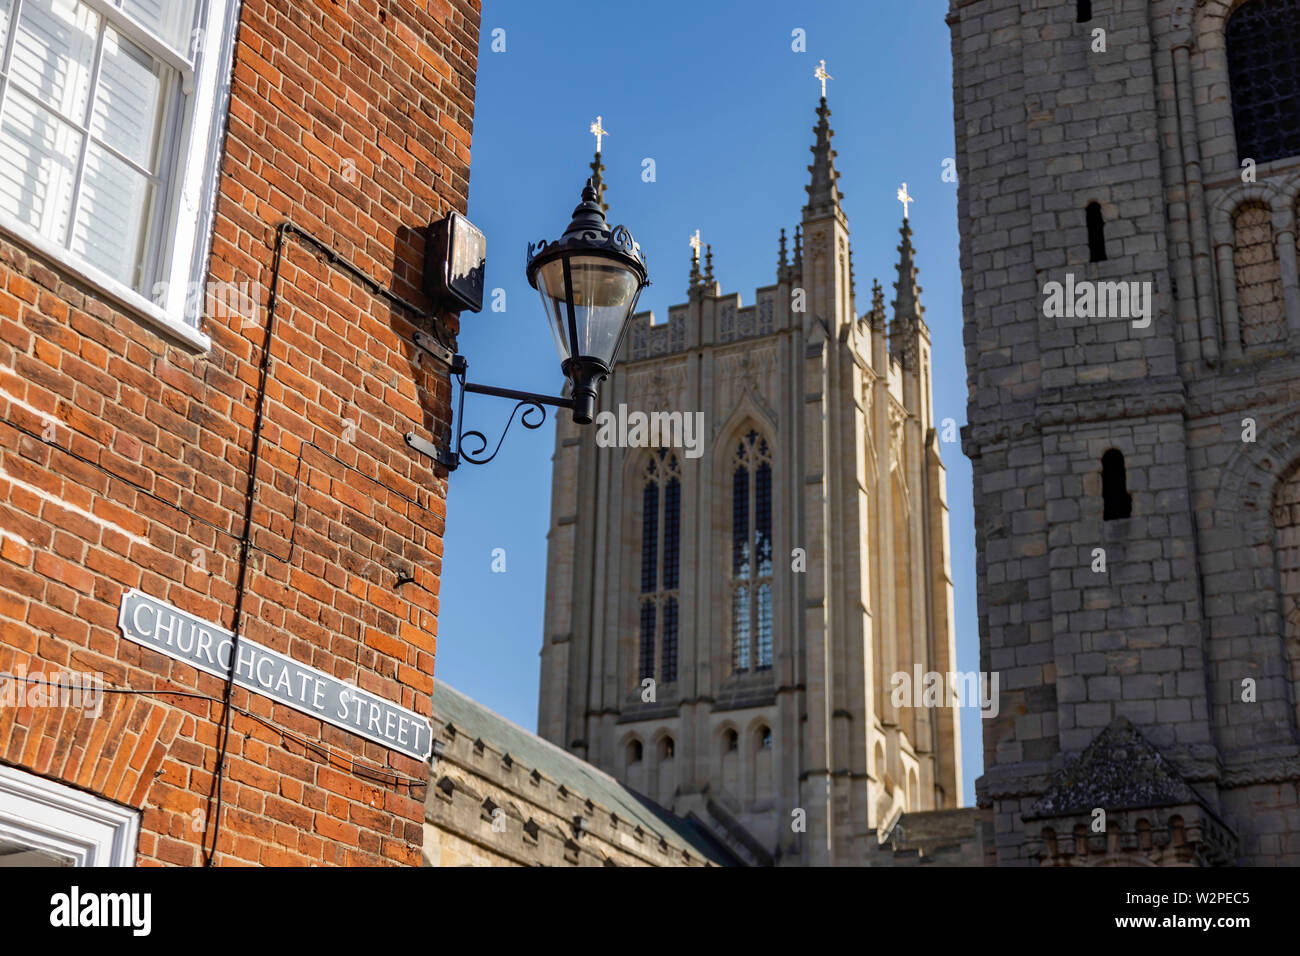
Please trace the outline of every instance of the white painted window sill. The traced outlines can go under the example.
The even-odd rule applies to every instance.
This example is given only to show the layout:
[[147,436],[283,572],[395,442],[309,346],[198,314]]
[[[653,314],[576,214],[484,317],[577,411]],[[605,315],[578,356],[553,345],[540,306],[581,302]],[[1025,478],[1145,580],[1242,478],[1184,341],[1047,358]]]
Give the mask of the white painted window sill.
[[136,317],[171,343],[197,355],[207,352],[211,345],[211,338],[187,322],[183,316],[173,316],[141,294],[93,266],[79,260],[67,250],[20,224],[10,221],[2,221],[0,230],[59,269],[72,275],[91,286],[125,311]]

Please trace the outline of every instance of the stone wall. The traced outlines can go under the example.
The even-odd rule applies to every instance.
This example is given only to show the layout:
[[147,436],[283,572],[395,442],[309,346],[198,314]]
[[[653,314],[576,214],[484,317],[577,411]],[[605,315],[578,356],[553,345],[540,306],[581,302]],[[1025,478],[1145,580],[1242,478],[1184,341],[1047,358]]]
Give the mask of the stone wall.
[[696,866],[729,865],[734,861],[691,823],[650,805],[603,772],[522,729],[439,683],[434,692],[436,756],[431,769],[425,807],[425,866]]
[[[1264,195],[1274,210],[1273,256],[1294,258],[1292,223],[1300,157],[1259,165],[1257,184],[1242,192],[1222,36],[1230,4],[1127,0],[1095,5],[1093,19],[1080,24],[1075,3],[1010,0],[953,0],[951,13],[969,405],[963,450],[973,459],[982,668],[1001,673],[1001,718],[985,723],[985,773],[978,785],[981,801],[995,810],[999,863],[1026,863],[1024,821],[1053,774],[1118,718],[1131,720],[1235,834],[1238,863],[1300,863],[1296,651],[1288,647],[1274,547],[1273,495],[1295,463],[1300,305],[1289,292],[1276,305],[1291,331],[1285,345],[1256,344],[1238,328],[1231,211]],[[1073,282],[1148,283],[1150,315],[1071,317],[1048,314],[1046,288],[1071,276]],[[1101,458],[1111,449],[1122,453],[1132,516],[1105,520]],[[1092,261],[1086,210],[1096,202],[1105,224],[1105,260]],[[1242,700],[1247,677],[1256,696]]]

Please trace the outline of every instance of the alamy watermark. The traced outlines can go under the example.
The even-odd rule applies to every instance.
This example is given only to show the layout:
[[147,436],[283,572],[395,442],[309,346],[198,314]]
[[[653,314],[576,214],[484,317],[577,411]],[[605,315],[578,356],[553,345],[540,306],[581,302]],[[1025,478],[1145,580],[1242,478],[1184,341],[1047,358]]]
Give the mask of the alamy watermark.
[[[261,284],[245,281],[237,282],[211,281],[207,282],[190,282],[185,284],[185,311],[187,315],[206,316],[227,323],[233,327],[245,328],[260,324]],[[172,283],[161,281],[153,285],[151,297],[155,304],[164,305],[171,290]]]
[[85,715],[96,719],[102,714],[104,690],[103,674],[95,672],[29,672],[21,664],[11,673],[0,673],[0,708],[75,708],[85,711]]
[[915,664],[912,672],[898,671],[891,676],[891,705],[896,708],[924,707],[929,708],[952,707],[978,707],[984,719],[996,718],[999,708],[999,674],[979,672],[922,672],[921,665]]
[[704,412],[658,412],[628,411],[627,404],[619,404],[617,412],[603,411],[596,415],[596,445],[602,448],[683,448],[686,458],[693,459],[703,456]]
[[1045,318],[1120,318],[1131,319],[1133,328],[1144,329],[1150,326],[1153,312],[1153,296],[1152,283],[1148,281],[1108,281],[1096,282],[1089,280],[1076,281],[1074,274],[1068,272],[1064,282],[1050,281],[1043,286],[1044,301],[1043,306]]
[[83,892],[74,884],[68,892],[55,894],[50,898],[51,910],[49,918],[50,926],[58,928],[127,928],[137,937],[149,936],[151,932],[152,895],[147,892]]

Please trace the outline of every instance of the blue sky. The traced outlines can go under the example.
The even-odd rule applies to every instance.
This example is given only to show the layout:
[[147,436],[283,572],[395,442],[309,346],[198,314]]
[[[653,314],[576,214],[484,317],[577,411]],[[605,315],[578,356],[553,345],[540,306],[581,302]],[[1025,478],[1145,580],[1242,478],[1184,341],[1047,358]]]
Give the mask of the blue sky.
[[[468,215],[488,236],[487,287],[505,289],[507,311],[463,315],[460,342],[473,381],[556,394],[562,385],[557,356],[536,295],[523,276],[527,242],[559,235],[579,197],[595,145],[587,129],[599,113],[609,134],[603,145],[611,222],[628,224],[647,257],[652,283],[639,304],[664,320],[669,305],[684,301],[689,263],[688,237],[696,228],[713,248],[715,273],[725,293],[736,291],[751,305],[755,289],[774,282],[780,228],[792,233],[804,202],[819,87],[812,70],[825,58],[838,168],[854,245],[859,314],[869,307],[871,278],[878,277],[892,300],[901,209],[894,195],[903,180],[917,201],[910,209],[923,303],[934,344],[936,418],[965,423],[965,371],[962,347],[955,183],[942,181],[943,161],[955,155],[947,0],[827,0],[802,6],[777,0],[711,4],[662,0],[653,4],[486,0],[483,13]],[[530,730],[536,725],[554,417],[538,432],[513,427],[498,458],[487,466],[464,465],[451,477],[436,668],[438,677]],[[978,670],[971,470],[957,443],[941,446],[948,477],[959,668]],[[979,719],[969,708],[962,711],[964,799],[969,806],[981,767]],[[470,396],[466,402],[467,427],[479,427],[495,442],[512,406],[504,400]],[[495,548],[506,550],[506,573],[491,571]],[[806,53],[791,50],[795,29],[806,31]],[[656,182],[642,182],[643,159],[655,162]],[[504,31],[505,52],[491,51],[497,29]]]

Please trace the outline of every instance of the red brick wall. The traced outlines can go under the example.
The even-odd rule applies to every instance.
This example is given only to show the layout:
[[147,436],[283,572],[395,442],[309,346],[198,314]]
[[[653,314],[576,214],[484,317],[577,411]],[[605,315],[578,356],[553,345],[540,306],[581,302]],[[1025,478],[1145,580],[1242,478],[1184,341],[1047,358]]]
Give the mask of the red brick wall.
[[[210,271],[213,282],[253,283],[260,307],[249,319],[210,313],[203,324],[213,343],[205,355],[170,345],[52,263],[0,236],[0,672],[66,670],[101,672],[114,688],[187,690],[204,697],[110,694],[98,720],[59,707],[0,708],[0,760],[143,810],[139,862],[197,866],[214,835],[212,793],[225,683],[122,638],[116,624],[121,594],[133,587],[227,628],[232,625],[277,226],[287,218],[324,241],[382,285],[419,304],[424,225],[466,205],[480,0],[243,0]],[[430,325],[383,300],[295,236],[284,241],[275,332],[271,340],[244,601],[242,634],[426,715],[430,710],[447,475],[403,443],[407,430],[437,439],[449,418],[450,385],[445,367],[417,356],[412,332]],[[236,687],[216,860],[217,864],[419,864],[424,789],[399,782],[426,778],[423,764]]]

